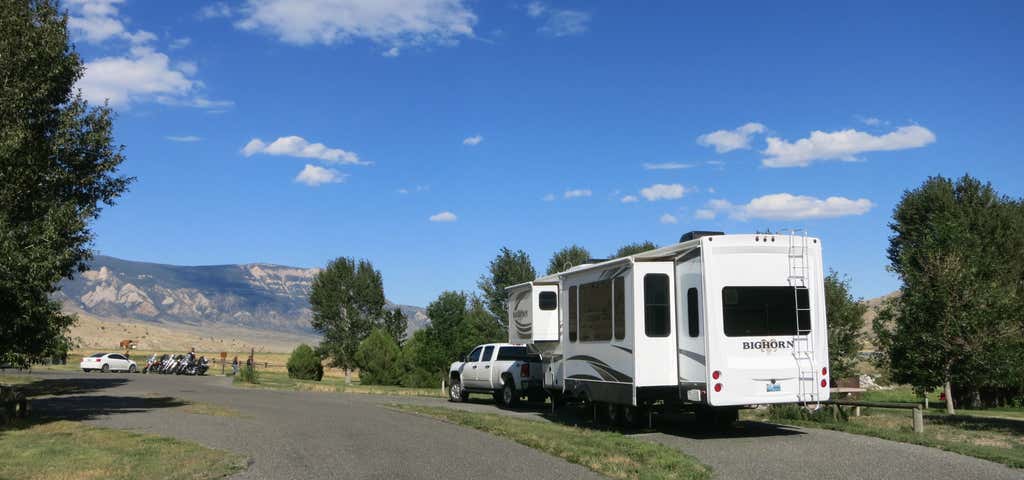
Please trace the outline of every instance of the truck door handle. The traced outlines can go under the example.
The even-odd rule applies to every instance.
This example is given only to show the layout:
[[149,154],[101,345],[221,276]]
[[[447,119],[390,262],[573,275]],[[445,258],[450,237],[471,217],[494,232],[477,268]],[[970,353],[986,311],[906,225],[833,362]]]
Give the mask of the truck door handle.
[[474,369],[476,369],[478,367],[474,365],[474,366],[471,367]]
[[490,367],[490,365],[486,365],[485,368],[489,369]]

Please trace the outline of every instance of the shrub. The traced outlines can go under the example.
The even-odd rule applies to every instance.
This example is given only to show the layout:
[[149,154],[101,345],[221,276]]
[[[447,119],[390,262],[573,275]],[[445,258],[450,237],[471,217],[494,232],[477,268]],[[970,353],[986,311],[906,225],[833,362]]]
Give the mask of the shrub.
[[392,336],[382,329],[375,329],[359,346],[355,356],[355,361],[360,370],[360,380],[361,384],[399,385],[402,376],[401,359],[401,351]]
[[825,423],[843,422],[848,420],[848,413],[839,408],[838,412],[838,418],[833,418],[833,409],[829,406],[822,406],[816,410],[811,411],[799,405],[793,404],[774,404],[769,406],[768,411],[769,418],[775,420],[798,420]]
[[311,347],[305,344],[300,344],[292,353],[287,363],[288,378],[321,381],[323,374],[323,367],[320,359]]
[[259,375],[254,365],[252,366],[244,366],[240,369],[235,381],[253,384],[259,384]]

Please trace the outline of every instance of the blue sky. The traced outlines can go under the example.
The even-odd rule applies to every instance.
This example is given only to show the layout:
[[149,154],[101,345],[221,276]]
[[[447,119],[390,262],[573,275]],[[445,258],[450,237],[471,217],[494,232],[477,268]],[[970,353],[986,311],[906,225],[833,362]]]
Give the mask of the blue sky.
[[668,245],[689,229],[712,229],[741,233],[798,226],[823,239],[826,265],[850,276],[857,296],[872,297],[897,289],[897,280],[886,271],[887,222],[902,193],[932,175],[975,175],[1015,198],[1024,195],[1021,139],[1024,9],[1019,3],[861,2],[830,6],[830,2],[738,3],[404,0],[251,0],[220,3],[68,0],[74,38],[88,68],[79,85],[92,102],[108,99],[117,111],[116,140],[126,146],[124,173],[139,177],[129,193],[95,223],[97,251],[122,258],[189,265],[262,262],[316,267],[337,256],[367,257],[383,272],[387,296],[396,302],[425,305],[444,289],[471,289],[501,245],[527,251],[540,271],[554,250],[575,242],[602,258],[624,243],[645,240]]

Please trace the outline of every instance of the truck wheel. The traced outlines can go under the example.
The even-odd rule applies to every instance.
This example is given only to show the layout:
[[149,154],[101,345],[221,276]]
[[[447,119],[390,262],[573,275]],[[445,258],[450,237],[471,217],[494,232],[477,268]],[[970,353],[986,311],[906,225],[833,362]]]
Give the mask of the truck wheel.
[[465,391],[462,386],[461,379],[453,378],[451,381],[449,392],[449,401],[454,402],[465,402],[468,398],[468,392]]
[[519,393],[515,388],[514,382],[510,380],[505,380],[502,392],[502,404],[509,409],[518,406],[519,400]]

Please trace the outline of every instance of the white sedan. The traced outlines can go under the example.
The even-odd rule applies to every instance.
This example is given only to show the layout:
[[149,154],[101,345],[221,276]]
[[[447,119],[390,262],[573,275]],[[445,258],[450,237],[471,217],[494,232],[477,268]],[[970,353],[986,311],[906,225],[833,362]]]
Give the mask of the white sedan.
[[96,370],[106,373],[112,371],[123,371],[133,373],[137,372],[137,364],[122,354],[114,353],[97,353],[83,358],[80,364],[80,366],[84,372],[88,372]]

